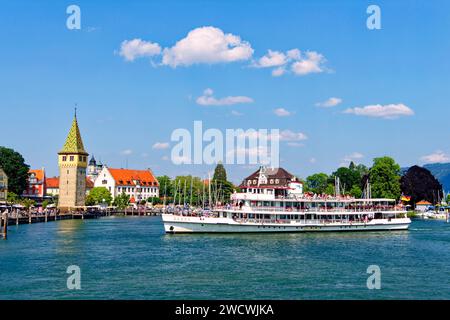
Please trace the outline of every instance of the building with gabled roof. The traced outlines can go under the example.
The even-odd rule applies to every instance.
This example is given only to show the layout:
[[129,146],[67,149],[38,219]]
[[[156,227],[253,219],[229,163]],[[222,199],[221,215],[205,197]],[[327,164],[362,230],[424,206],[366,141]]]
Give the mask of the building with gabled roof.
[[427,201],[423,200],[421,201],[416,203],[416,211],[424,212],[428,210],[431,205],[432,207],[432,203],[431,203]]
[[129,195],[131,199],[137,202],[143,200],[147,200],[148,198],[159,197],[159,183],[153,173],[150,169],[144,170],[121,169],[111,168],[104,166],[95,182],[95,187],[104,187],[109,190],[113,198],[123,193]]
[[22,195],[24,197],[32,199],[43,199],[46,194],[46,180],[45,169],[43,168],[41,169],[30,169],[28,173],[28,184]]
[[303,194],[303,183],[297,179],[298,178],[282,168],[269,168],[262,166],[259,169],[243,180],[243,181],[239,187],[243,193],[261,194],[261,198],[273,196],[274,195],[277,197],[283,196],[284,197],[290,195],[299,196]]

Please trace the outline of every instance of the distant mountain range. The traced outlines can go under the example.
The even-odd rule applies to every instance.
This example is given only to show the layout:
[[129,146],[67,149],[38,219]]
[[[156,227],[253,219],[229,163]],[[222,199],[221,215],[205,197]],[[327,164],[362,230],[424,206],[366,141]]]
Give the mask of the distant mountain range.
[[[422,166],[427,169],[428,169],[443,186],[444,191],[449,192],[450,190],[450,163],[438,163],[434,164],[427,164]],[[402,168],[401,170],[403,175],[409,168]]]

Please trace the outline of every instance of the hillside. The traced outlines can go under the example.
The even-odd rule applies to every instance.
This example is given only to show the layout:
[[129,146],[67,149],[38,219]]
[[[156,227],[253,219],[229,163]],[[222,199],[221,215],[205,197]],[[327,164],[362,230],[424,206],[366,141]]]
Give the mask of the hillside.
[[429,164],[422,166],[425,168],[431,171],[431,172],[440,182],[443,186],[443,188],[446,192],[450,191],[450,163],[439,163],[435,164]]

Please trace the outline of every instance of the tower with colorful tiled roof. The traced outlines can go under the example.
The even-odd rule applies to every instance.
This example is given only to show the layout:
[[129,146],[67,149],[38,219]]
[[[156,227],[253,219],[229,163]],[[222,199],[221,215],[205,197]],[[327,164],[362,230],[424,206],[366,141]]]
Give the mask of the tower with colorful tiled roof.
[[87,159],[89,154],[85,151],[77,120],[76,111],[73,122],[65,143],[62,149],[58,154],[58,160],[60,172],[59,187],[59,193],[58,206],[62,212],[71,210],[85,206],[86,188],[86,177]]

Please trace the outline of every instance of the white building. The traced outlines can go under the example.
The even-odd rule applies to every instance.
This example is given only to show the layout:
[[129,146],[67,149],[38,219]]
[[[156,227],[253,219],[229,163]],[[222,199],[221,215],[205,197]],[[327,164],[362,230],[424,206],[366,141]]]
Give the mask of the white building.
[[159,183],[150,169],[146,170],[115,169],[114,169],[104,166],[97,178],[95,182],[95,187],[106,187],[110,192],[113,198],[123,193],[129,195],[132,203],[141,201],[153,197],[159,197]]
[[92,155],[87,168],[87,176],[93,181],[95,181],[103,168],[103,166],[101,162],[97,162],[93,155]]

